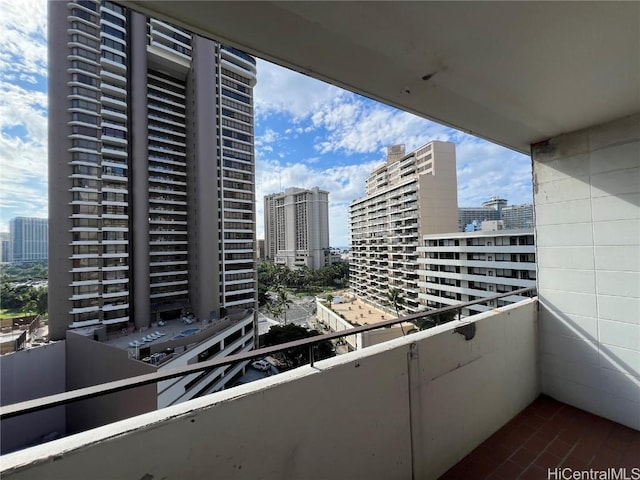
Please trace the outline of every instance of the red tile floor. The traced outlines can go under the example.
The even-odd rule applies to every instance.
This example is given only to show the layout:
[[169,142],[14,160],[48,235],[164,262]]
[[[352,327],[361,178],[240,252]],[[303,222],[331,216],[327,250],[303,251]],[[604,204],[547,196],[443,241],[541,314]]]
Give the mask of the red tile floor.
[[632,468],[640,468],[640,432],[541,395],[536,400],[442,476],[440,480],[473,479],[497,479],[501,480],[563,478],[560,474],[548,476],[549,469],[562,469],[569,468],[573,471],[601,471],[610,468],[626,468],[627,480],[638,479],[638,474],[634,478]]

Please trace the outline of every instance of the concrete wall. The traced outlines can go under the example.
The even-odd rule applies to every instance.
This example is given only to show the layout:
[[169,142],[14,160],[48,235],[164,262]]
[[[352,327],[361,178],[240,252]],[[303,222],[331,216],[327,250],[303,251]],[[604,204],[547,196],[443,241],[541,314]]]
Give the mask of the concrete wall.
[[544,392],[562,401],[640,430],[640,114],[604,125],[561,136],[532,147],[537,242],[538,288],[540,303],[542,386]]
[[147,96],[138,92],[147,92],[147,17],[131,11],[129,25],[130,63],[128,67],[129,80],[128,85],[131,93],[136,91],[136,95],[129,94],[129,126],[131,133],[128,138],[131,154],[128,159],[130,180],[128,192],[130,225],[129,234],[130,270],[129,295],[130,313],[137,329],[149,326],[152,320],[150,304],[150,244],[148,160],[149,155],[148,144],[148,117]]
[[420,238],[426,234],[454,232],[458,230],[457,180],[455,143],[433,141],[432,145],[433,161],[433,174],[423,174],[418,177],[419,187],[419,232]]
[[187,167],[189,236],[189,297],[196,317],[203,319],[209,318],[212,311],[219,313],[221,305],[220,252],[221,233],[219,228],[221,212],[219,201],[221,182],[216,157],[222,153],[217,151],[216,126],[216,69],[215,42],[195,35],[192,38],[192,61],[186,84],[187,92],[187,107],[188,155]]
[[370,331],[362,333],[362,344],[361,348],[367,347],[388,341],[402,336],[413,327],[407,326],[405,323],[403,327],[404,331],[404,334],[402,329],[398,326]]
[[69,312],[72,307],[69,284],[72,280],[70,255],[72,251],[70,247],[72,223],[69,203],[72,195],[68,191],[70,184],[69,178],[74,168],[69,164],[71,141],[68,136],[71,132],[71,127],[66,123],[72,119],[67,109],[69,88],[67,84],[71,77],[67,70],[69,49],[67,45],[69,38],[67,31],[69,10],[67,3],[58,1],[48,1],[47,5],[48,33],[48,63],[51,67],[48,71],[48,91],[52,93],[48,99],[48,115],[57,121],[48,122],[48,206],[49,228],[48,251],[48,279],[53,280],[48,283],[48,301],[49,335],[52,340],[64,340],[67,327],[73,320]]
[[[350,323],[343,319],[335,312],[326,307],[317,297],[316,299],[316,315],[318,319],[328,325],[331,330],[337,332],[354,328]],[[354,349],[362,348],[362,335],[360,334],[344,337],[344,340]]]
[[[156,367],[129,359],[127,350],[113,347],[68,330],[67,334],[66,363],[67,391],[144,374],[156,372]],[[154,384],[71,404],[66,405],[67,431],[71,433],[107,424],[125,418],[157,409],[156,388]]]
[[3,457],[2,470],[3,479],[56,478],[84,478],[97,472],[105,478],[212,478],[238,479],[251,478],[276,479],[366,478],[378,479],[437,478],[532,401],[539,394],[536,355],[536,300],[527,301],[475,316],[478,331],[471,342],[450,331],[456,324],[444,325],[383,344],[333,358],[221,392]]
[[[7,405],[64,392],[65,388],[65,342],[56,342],[9,354],[3,355],[0,362],[0,405]],[[56,432],[61,435],[65,435],[65,407],[56,408],[2,421],[0,425],[0,453],[4,454],[11,451],[39,442],[42,437]]]

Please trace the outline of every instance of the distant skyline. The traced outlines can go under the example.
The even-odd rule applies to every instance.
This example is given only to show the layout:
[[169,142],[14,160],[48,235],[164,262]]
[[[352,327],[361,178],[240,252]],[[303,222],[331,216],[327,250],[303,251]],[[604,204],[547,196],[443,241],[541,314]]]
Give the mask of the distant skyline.
[[[508,199],[510,204],[532,203],[531,165],[529,157],[472,136],[418,117],[258,59],[258,82],[254,92],[255,104],[256,190],[257,236],[263,238],[263,196],[292,187],[311,188],[316,186],[329,192],[330,237],[332,246],[349,246],[348,209],[350,203],[365,194],[365,180],[371,170],[385,161],[387,145],[402,143],[410,151],[432,140],[452,141],[457,144],[458,206],[477,206],[493,195]],[[0,30],[4,33],[0,38],[0,231],[8,231],[8,221],[15,216],[47,217],[47,92],[46,0],[17,1],[0,0]]]

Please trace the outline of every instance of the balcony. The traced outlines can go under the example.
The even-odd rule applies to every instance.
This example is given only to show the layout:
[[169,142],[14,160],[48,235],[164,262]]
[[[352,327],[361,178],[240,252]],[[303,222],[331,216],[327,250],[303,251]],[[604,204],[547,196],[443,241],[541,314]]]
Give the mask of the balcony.
[[[536,297],[511,305],[309,365],[285,373],[192,400],[3,456],[2,478],[84,478],[100,464],[100,475],[110,478],[208,478],[213,471],[222,478],[436,478],[444,474],[444,478],[512,478],[546,472],[546,468],[583,468],[632,467],[640,440],[640,433],[541,395]],[[236,359],[245,361],[261,354],[254,351],[239,354]],[[104,458],[121,458],[120,462],[104,462]]]

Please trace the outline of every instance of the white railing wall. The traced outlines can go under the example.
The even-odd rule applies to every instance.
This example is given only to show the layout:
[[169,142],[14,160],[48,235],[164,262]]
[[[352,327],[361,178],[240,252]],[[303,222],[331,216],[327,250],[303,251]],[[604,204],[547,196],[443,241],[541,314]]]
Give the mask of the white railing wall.
[[462,323],[454,322],[297,369],[1,457],[2,479],[63,478],[69,480],[96,477],[107,478],[280,479],[361,478],[378,479],[437,478],[534,400],[540,392],[537,356],[537,299],[531,299],[464,319],[477,325],[474,339],[468,340],[453,331]]

